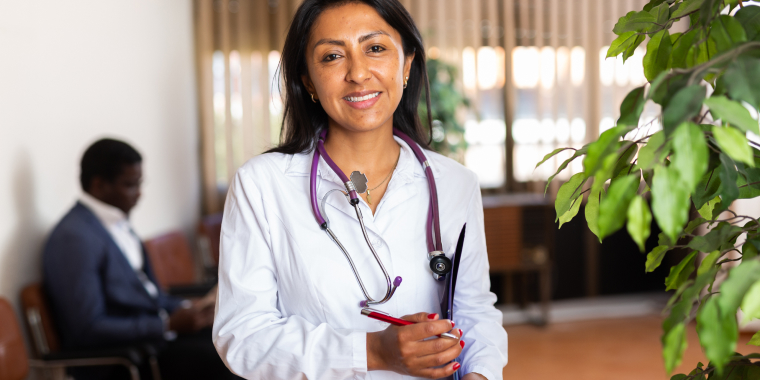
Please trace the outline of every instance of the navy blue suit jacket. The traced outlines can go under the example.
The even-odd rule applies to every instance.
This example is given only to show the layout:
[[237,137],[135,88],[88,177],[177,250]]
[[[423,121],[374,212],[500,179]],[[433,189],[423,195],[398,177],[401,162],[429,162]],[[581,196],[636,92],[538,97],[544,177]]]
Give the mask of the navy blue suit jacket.
[[[44,285],[48,294],[63,348],[88,348],[114,346],[163,339],[163,324],[158,311],[163,308],[170,313],[178,307],[180,300],[169,296],[162,292],[155,298],[150,296],[116,243],[95,215],[84,205],[77,203],[63,218],[50,234],[43,253],[43,267]],[[144,253],[144,272],[157,285],[148,260]]]

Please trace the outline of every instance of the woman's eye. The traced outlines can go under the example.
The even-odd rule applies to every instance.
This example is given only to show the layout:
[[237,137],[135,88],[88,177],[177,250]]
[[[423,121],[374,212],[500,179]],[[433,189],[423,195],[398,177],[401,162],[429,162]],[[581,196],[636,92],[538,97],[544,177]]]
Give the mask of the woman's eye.
[[376,45],[371,47],[370,47],[369,51],[373,53],[377,53],[381,52],[385,50],[383,47]]
[[340,56],[336,54],[328,54],[324,59],[324,61],[332,61],[338,58]]

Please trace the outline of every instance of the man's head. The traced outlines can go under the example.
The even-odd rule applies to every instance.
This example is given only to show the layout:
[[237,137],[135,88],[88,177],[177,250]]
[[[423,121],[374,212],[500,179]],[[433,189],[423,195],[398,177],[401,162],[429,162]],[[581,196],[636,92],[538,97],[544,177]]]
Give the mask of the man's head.
[[133,147],[121,141],[110,139],[101,139],[90,146],[85,152],[81,161],[80,183],[84,191],[104,202],[120,209],[126,214],[135,206],[141,194],[140,189],[142,178],[142,157]]

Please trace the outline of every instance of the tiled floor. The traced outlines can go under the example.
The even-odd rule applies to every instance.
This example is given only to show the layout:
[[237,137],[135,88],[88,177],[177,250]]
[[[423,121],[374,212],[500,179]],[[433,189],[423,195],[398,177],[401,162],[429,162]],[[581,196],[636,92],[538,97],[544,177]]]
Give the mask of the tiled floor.
[[[660,338],[662,317],[657,316],[641,316],[639,317],[555,323],[543,328],[530,325],[515,325],[506,327],[509,337],[509,363],[503,372],[505,380],[515,379],[610,380],[670,379],[665,373],[661,352]],[[688,327],[689,335],[688,340],[689,346],[685,354],[683,362],[676,373],[687,372],[695,367],[698,361],[707,363],[701,351],[694,325]],[[740,335],[737,351],[743,353],[760,352],[760,347],[745,345],[751,335]]]

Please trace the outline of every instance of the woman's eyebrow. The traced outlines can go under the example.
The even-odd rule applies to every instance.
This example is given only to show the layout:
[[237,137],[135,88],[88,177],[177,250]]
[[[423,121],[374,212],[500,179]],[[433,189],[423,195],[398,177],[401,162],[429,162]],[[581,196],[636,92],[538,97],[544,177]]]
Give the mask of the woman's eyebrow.
[[[339,46],[346,46],[345,42],[341,40],[329,39],[330,38],[321,39],[315,43],[314,48],[324,44],[334,45]],[[385,35],[390,37],[389,33],[382,31],[375,31],[362,36],[358,40],[359,43],[362,43],[379,35]]]

